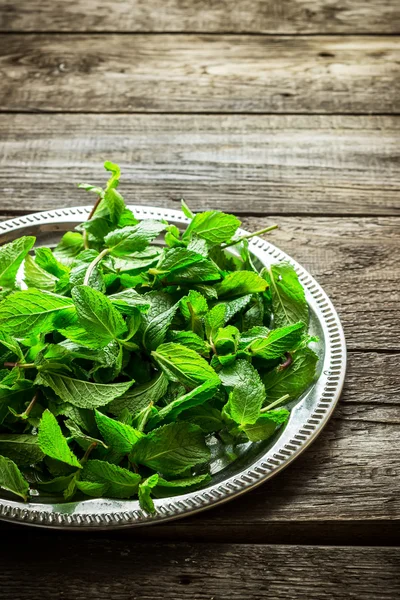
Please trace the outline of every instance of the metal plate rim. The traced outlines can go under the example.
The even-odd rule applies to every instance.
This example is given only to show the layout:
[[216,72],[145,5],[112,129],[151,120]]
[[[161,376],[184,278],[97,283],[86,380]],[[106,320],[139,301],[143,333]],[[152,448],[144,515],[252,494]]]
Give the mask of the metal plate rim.
[[[272,259],[279,261],[287,260],[294,266],[306,291],[307,301],[314,308],[324,332],[325,340],[325,356],[322,372],[312,391],[316,395],[314,408],[306,421],[284,433],[267,452],[247,469],[221,483],[215,483],[204,489],[176,497],[156,500],[156,512],[153,516],[140,509],[138,501],[91,500],[65,505],[40,504],[32,502],[27,504],[0,498],[0,519],[38,527],[85,530],[118,528],[140,526],[169,521],[194,514],[234,498],[263,483],[282,470],[296,458],[314,441],[328,421],[339,399],[343,386],[346,368],[346,347],[343,329],[334,306],[321,286],[300,264],[270,242],[256,237],[250,241],[250,250],[261,262]],[[43,226],[48,230],[57,229],[57,225],[84,221],[91,209],[90,205],[41,212],[0,222],[0,243],[6,242],[10,236],[32,226]],[[178,210],[141,206],[129,206],[139,218],[163,218],[175,224],[185,224],[189,220]],[[66,507],[71,507],[71,511],[65,511]]]

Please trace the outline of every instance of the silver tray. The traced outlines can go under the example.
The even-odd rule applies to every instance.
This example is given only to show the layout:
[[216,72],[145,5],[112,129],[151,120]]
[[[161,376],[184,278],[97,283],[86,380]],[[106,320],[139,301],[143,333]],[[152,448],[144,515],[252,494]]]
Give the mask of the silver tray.
[[[256,237],[251,240],[250,247],[255,262],[260,266],[287,259],[294,266],[305,289],[311,317],[311,332],[319,336],[320,341],[313,347],[319,356],[319,378],[315,383],[293,407],[288,424],[274,439],[265,442],[243,445],[238,460],[229,464],[220,457],[215,457],[211,464],[212,482],[202,489],[180,496],[155,500],[156,514],[150,515],[141,509],[137,500],[127,501],[96,499],[61,504],[50,504],[31,500],[25,504],[0,497],[0,519],[37,526],[55,528],[106,529],[137,526],[163,522],[190,515],[227,501],[248,491],[264,482],[283,469],[314,441],[330,417],[339,398],[343,385],[346,367],[346,346],[342,327],[337,314],[329,298],[320,286],[305,269],[273,244]],[[36,235],[38,245],[54,246],[65,231],[72,229],[87,218],[91,207],[80,207],[42,212],[14,219],[0,223],[0,244],[24,235]],[[180,211],[136,206],[130,206],[139,219],[151,218],[164,219],[182,228],[188,221]]]

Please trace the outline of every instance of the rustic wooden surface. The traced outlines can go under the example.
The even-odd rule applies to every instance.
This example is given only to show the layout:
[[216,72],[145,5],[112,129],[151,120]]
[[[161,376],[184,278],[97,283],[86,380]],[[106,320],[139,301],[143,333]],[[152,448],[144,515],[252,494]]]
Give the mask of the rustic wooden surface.
[[249,231],[276,221],[281,228],[269,237],[311,271],[330,295],[343,321],[349,352],[348,371],[344,392],[330,423],[310,449],[273,480],[232,502],[187,519],[148,528],[86,534],[35,530],[6,523],[1,524],[0,600],[39,600],[57,597],[67,600],[215,598],[366,599],[399,597],[400,483],[400,219],[399,118],[400,8],[395,0],[367,2],[359,0],[244,0],[240,2],[183,0],[70,0],[8,0],[0,7],[0,219],[57,207],[86,204],[91,200],[74,186],[78,182],[104,180],[102,162],[108,158],[121,164],[124,174],[121,190],[130,203],[177,207],[182,196],[197,210],[217,208],[238,214]]
[[0,106],[7,111],[140,112],[165,112],[308,113],[395,113],[400,111],[400,80],[399,76],[400,45],[396,37],[363,36],[359,37],[303,36],[189,35],[129,34],[125,35],[71,34],[16,35],[0,36],[2,83],[0,90]]

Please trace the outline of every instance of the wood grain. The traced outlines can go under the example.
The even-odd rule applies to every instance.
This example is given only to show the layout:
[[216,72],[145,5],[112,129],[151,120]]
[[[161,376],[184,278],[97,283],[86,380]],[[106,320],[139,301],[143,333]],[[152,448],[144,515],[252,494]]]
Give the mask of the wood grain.
[[0,14],[0,31],[59,31],[166,32],[191,32],[314,33],[398,33],[400,29],[400,15],[398,3],[394,0],[367,3],[363,0],[292,0],[243,0],[233,3],[226,0],[205,0],[201,2],[189,2],[185,0],[137,0],[133,2],[126,0],[72,0],[68,2],[60,0],[18,0],[3,2]]
[[311,113],[400,113],[398,66],[400,46],[397,37],[280,37],[211,35],[98,35],[16,35],[0,35],[1,74],[0,103],[2,110],[12,111],[139,112],[162,112]]
[[182,197],[197,210],[216,208],[234,213],[297,214],[400,215],[400,172],[398,154],[400,139],[400,117],[309,116],[189,115],[0,115],[0,135],[2,150],[0,157],[0,210],[19,212],[79,205],[91,202],[91,197],[76,188],[79,181],[105,182],[106,174],[102,166],[105,158],[120,163],[123,173],[120,190],[131,203],[177,208]]
[[398,572],[400,565],[400,550],[387,548],[317,547],[221,544],[210,545],[180,544],[136,544],[129,540],[102,540],[100,549],[96,538],[70,538],[59,535],[47,546],[35,547],[34,553],[30,544],[20,545],[17,540],[10,540],[4,553],[0,575],[0,598],[6,600],[47,600],[58,595],[69,600],[129,600],[138,598],[142,600],[187,599],[209,600],[273,598],[277,600],[342,600],[346,598],[362,598],[366,600],[394,599],[400,591]]

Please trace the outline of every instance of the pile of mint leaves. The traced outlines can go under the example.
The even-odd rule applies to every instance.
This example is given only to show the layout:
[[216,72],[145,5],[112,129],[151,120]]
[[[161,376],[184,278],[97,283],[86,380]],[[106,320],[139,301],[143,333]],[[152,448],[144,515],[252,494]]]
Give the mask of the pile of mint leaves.
[[235,449],[242,443],[265,441],[286,425],[290,407],[315,379],[317,357],[308,344],[316,340],[308,335],[309,316],[304,291],[293,268],[285,262],[257,271],[249,251],[249,235],[240,237],[238,217],[213,210],[194,215],[183,201],[182,211],[190,221],[184,232],[162,220],[137,220],[118,191],[120,167],[107,161],[104,167],[112,174],[104,189],[82,183],[80,187],[98,196],[88,221],[66,234],[55,248],[35,247],[35,237],[25,236],[0,247],[0,488],[25,500],[71,501],[100,497],[123,499],[138,497],[144,511],[155,511],[153,499],[178,495],[206,485],[210,480],[211,448],[235,460]]

